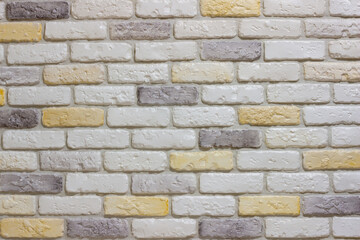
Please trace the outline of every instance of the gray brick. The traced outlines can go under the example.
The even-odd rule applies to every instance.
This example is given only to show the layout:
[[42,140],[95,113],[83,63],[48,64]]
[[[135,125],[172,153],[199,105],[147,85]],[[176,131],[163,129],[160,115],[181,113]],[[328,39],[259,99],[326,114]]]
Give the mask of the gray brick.
[[189,193],[193,193],[196,189],[196,176],[193,174],[139,174],[132,177],[132,193],[135,194],[174,194]]
[[63,180],[61,175],[47,174],[23,173],[5,173],[0,175],[0,192],[23,193],[57,193],[62,192]]
[[262,236],[263,228],[262,221],[258,218],[245,218],[241,219],[204,219],[200,221],[199,226],[199,231],[200,237],[211,238],[218,238],[222,239],[227,238],[249,238],[258,237]]
[[8,3],[6,7],[6,12],[8,20],[37,20],[44,19],[48,20],[55,19],[65,19],[69,18],[69,5],[67,2],[63,1],[39,2],[32,1],[34,2],[16,2]]
[[339,215],[356,215],[360,214],[360,196],[305,196],[304,199],[304,209],[303,211],[304,215],[328,216]]
[[0,110],[0,127],[9,128],[32,128],[38,125],[40,120],[40,114],[39,110],[35,109],[7,109],[3,110]]
[[73,238],[124,238],[128,236],[129,232],[129,228],[128,224],[126,220],[111,218],[107,219],[103,218],[82,218],[78,219],[66,219],[67,225],[67,236]]
[[39,83],[40,81],[40,69],[36,67],[0,67],[0,85],[12,86],[21,85],[34,85]]
[[257,130],[201,130],[199,136],[199,141],[200,147],[205,148],[217,147],[230,148],[257,148],[261,146],[261,132]]
[[114,23],[110,25],[110,38],[114,40],[157,40],[166,39],[170,38],[171,26],[170,22],[160,21],[127,21],[125,22]]
[[250,41],[230,42],[225,41],[223,42],[210,42],[204,42],[202,46],[201,54],[201,58],[204,60],[227,61],[229,60],[234,61],[253,61],[259,59],[261,55],[261,42]]
[[199,95],[196,87],[188,86],[164,86],[162,87],[138,87],[138,93],[137,91],[138,99],[138,104],[143,105],[192,105],[197,104],[198,99]]

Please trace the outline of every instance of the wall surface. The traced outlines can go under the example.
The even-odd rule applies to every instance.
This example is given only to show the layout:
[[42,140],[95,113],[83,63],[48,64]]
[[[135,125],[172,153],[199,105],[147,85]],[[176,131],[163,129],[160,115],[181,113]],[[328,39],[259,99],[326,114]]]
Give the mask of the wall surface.
[[0,163],[0,237],[5,238],[70,238],[185,239],[232,239],[244,238],[267,239],[296,238],[337,239],[360,237],[360,0],[67,0],[26,1],[0,0],[0,128],[1,140]]

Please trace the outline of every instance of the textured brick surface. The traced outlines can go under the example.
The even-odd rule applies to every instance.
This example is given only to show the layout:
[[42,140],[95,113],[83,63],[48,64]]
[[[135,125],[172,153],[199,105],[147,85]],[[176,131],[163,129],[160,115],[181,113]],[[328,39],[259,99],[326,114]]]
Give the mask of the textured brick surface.
[[64,1],[57,1],[55,2],[16,2],[8,3],[6,7],[6,12],[8,20],[46,20],[65,19],[69,18],[69,3]]
[[305,196],[304,199],[304,209],[303,211],[304,215],[326,216],[341,215],[356,215],[360,214],[360,196]]
[[201,130],[199,135],[200,147],[207,148],[215,147],[230,148],[257,148],[261,146],[261,136],[259,131],[255,130]]
[[115,23],[110,26],[110,38],[116,40],[157,40],[166,39],[170,38],[171,28],[171,24],[167,21],[149,22],[143,21],[145,22],[137,22],[139,21],[130,22],[126,21],[121,23]]
[[175,86],[157,87],[139,87],[137,92],[138,100],[139,105],[193,105],[197,103],[199,94],[196,87],[188,86]]
[[32,128],[38,125],[40,117],[40,113],[38,110],[34,109],[9,109],[5,110],[0,110],[0,127],[7,128]]

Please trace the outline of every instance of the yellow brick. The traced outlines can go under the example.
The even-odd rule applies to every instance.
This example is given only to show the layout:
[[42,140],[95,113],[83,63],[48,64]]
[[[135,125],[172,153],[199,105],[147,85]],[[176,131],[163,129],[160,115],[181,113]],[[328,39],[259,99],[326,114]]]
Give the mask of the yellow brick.
[[64,84],[62,85],[77,84],[97,84],[101,83],[105,81],[106,75],[105,67],[101,65],[89,64],[91,65],[74,65],[52,66],[47,66],[44,68],[43,75],[44,83],[48,85],[59,85]]
[[201,0],[200,4],[201,6],[201,13],[203,16],[220,17],[243,17],[260,16],[260,0]]
[[34,196],[14,195],[2,195],[4,196],[0,196],[0,214],[11,215],[34,215],[35,213],[35,198]]
[[104,121],[104,110],[97,108],[48,108],[43,110],[43,118],[42,116],[43,125],[47,127],[68,127],[85,126],[90,127],[99,126],[103,125]]
[[287,215],[296,216],[300,214],[300,197],[294,196],[245,196],[239,198],[239,215],[245,216],[264,215]]
[[231,151],[213,151],[209,152],[174,152],[170,154],[170,165],[173,170],[180,171],[195,171],[218,170],[231,170],[233,167],[233,155]]
[[105,197],[104,204],[105,215],[120,216],[166,216],[168,213],[168,198],[164,197],[140,197],[126,196],[120,197]]
[[0,88],[0,106],[6,105],[5,104],[5,96],[6,90],[2,88]]
[[245,124],[261,126],[282,125],[296,125],[300,124],[300,108],[293,106],[265,106],[263,107],[241,107],[238,112],[239,116],[239,120],[240,124]]
[[317,151],[308,151],[303,153],[304,161],[304,168],[308,170],[324,170],[347,169],[360,169],[360,150],[321,150]]
[[42,25],[39,23],[23,23],[17,22],[15,23],[0,23],[0,42],[37,42],[41,40],[42,38]]
[[1,236],[5,238],[57,238],[63,236],[64,226],[64,220],[62,219],[40,218],[36,219],[26,218],[6,218],[1,220]]

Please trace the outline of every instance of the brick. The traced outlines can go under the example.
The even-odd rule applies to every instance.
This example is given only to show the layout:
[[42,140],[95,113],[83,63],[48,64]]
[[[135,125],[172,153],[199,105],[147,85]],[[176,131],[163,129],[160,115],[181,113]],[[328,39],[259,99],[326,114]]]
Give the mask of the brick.
[[199,146],[202,148],[210,148],[214,147],[227,148],[257,148],[261,146],[261,135],[260,131],[256,130],[200,130],[199,137]]
[[168,21],[125,21],[123,22],[118,22],[110,24],[110,39],[115,40],[156,40],[169,39],[172,32],[171,29],[171,23]]
[[323,16],[325,13],[325,9],[326,5],[325,0],[269,0],[265,0],[264,3],[264,12],[263,12],[265,16],[290,17],[314,17]]
[[346,124],[360,124],[360,107],[352,106],[333,106],[329,107],[325,106],[319,106],[315,107],[303,107],[303,117],[305,125],[325,125]]
[[71,101],[71,89],[67,87],[18,87],[16,88],[9,88],[8,93],[8,101],[9,105],[16,106],[59,106],[70,105]]
[[65,145],[65,135],[64,131],[36,131],[14,130],[8,130],[3,133],[3,148],[6,149],[62,149]]
[[236,2],[229,0],[200,0],[201,13],[203,16],[218,17],[251,17],[260,16],[260,0],[247,0],[249,1],[244,0],[236,1]]
[[40,69],[36,67],[0,67],[0,85],[10,86],[29,85],[35,85],[39,83],[40,81]]
[[44,83],[48,85],[59,85],[82,84],[98,84],[104,82],[106,78],[106,70],[104,66],[100,65],[93,64],[85,65],[80,65],[74,64],[76,65],[44,66],[43,77]]
[[343,215],[356,215],[360,214],[360,196],[338,196],[340,195],[332,196],[305,196],[304,198],[303,211],[304,215],[326,216]]
[[201,52],[201,60],[222,61],[251,61],[258,60],[261,56],[262,47],[261,46],[261,42],[255,41],[243,41],[239,42],[227,41],[219,41],[217,42],[211,41],[207,42],[203,42]]
[[164,18],[185,17],[193,17],[197,15],[197,4],[198,4],[196,0],[139,0],[136,4],[136,16],[143,18]]
[[66,191],[69,193],[126,193],[128,190],[128,179],[126,175],[122,174],[96,174],[92,173],[88,174],[80,173],[68,173],[66,177]]
[[90,148],[91,149],[114,148],[125,148],[129,146],[129,141],[130,135],[128,131],[115,129],[117,130],[99,129],[94,129],[90,130],[74,130],[68,131],[68,137],[67,139],[68,147],[72,149]]
[[83,63],[92,62],[100,62],[98,61],[104,62],[125,61],[129,61],[132,57],[132,48],[130,44],[126,43],[106,43],[102,42],[98,43],[86,43],[83,42],[79,43],[71,43],[71,60],[77,62],[85,62]]
[[324,170],[347,169],[360,169],[360,151],[356,150],[323,150],[319,151],[308,151],[303,153],[303,165],[306,170]]
[[197,187],[197,182],[195,174],[175,174],[169,173],[171,174],[139,174],[133,175],[132,180],[132,184],[131,188],[133,194],[138,195],[143,195],[166,194],[177,194],[194,193]]
[[153,172],[164,171],[168,164],[167,161],[167,156],[164,152],[144,151],[123,151],[119,152],[104,152],[104,168],[108,171],[115,172],[119,171],[120,172],[136,172],[140,171]]
[[339,192],[360,192],[360,171],[355,171],[357,172],[337,172],[333,174],[333,181],[334,191],[338,193]]
[[306,37],[319,38],[338,38],[347,37],[351,38],[356,37],[360,37],[360,20],[356,19],[309,19],[305,21],[305,31]]
[[138,87],[137,95],[138,99],[138,104],[141,105],[193,105],[198,103],[199,94],[197,88],[193,86],[163,86],[159,87],[155,86],[149,87]]
[[15,23],[14,21],[13,23],[7,22],[9,23],[0,23],[0,42],[39,42],[42,38],[42,25],[39,23],[23,23],[19,22]]
[[358,127],[333,127],[332,129],[331,142],[331,146],[336,147],[355,147],[360,146],[360,137],[359,139],[360,133],[360,128]]
[[58,238],[63,236],[64,232],[64,219],[48,218],[4,218],[0,220],[1,228],[1,236],[5,238]]
[[37,43],[39,44],[25,44],[9,45],[8,48],[7,60],[9,65],[16,64],[25,64],[23,65],[32,64],[50,64],[61,63],[67,60],[68,56],[68,49],[67,44],[63,43],[47,43],[43,44]]
[[40,120],[40,114],[39,110],[35,109],[21,109],[14,108],[10,109],[0,110],[0,127],[5,128],[31,128],[35,127],[39,124]]
[[360,6],[357,0],[330,0],[330,4],[329,8],[330,14],[331,16],[350,17],[360,17]]
[[243,196],[239,198],[239,216],[256,216],[277,215],[285,215],[296,216],[300,215],[300,197],[296,196]]
[[6,89],[2,88],[0,88],[0,106],[4,106],[5,104],[5,100],[6,102],[5,97],[6,93]]
[[300,158],[300,154],[296,151],[239,151],[237,157],[237,165],[239,170],[257,170],[261,171],[274,170],[299,170],[301,162]]
[[164,216],[168,215],[168,202],[169,202],[167,197],[142,197],[126,196],[122,197],[118,196],[108,196],[110,197],[105,197],[104,202],[104,207],[105,215],[110,216],[123,216],[121,217],[128,216]]
[[126,238],[129,234],[129,229],[128,222],[122,219],[108,218],[80,218],[76,219],[66,219],[67,225],[67,236],[71,238]]
[[360,218],[358,217],[334,217],[333,220],[333,235],[336,237],[341,237],[350,238],[348,237],[359,238],[360,236],[360,231],[358,227],[360,223]]
[[329,44],[329,54],[331,58],[338,59],[360,59],[360,41],[358,40],[338,40],[336,41],[330,41]]
[[264,88],[259,85],[235,86],[237,85],[229,86],[216,85],[212,86],[202,86],[202,101],[207,104],[258,104],[263,103],[264,99]]
[[52,2],[11,2],[7,4],[6,8],[6,12],[8,20],[48,20],[65,19],[69,19],[69,3],[65,1],[54,1]]
[[241,82],[249,81],[260,82],[287,82],[285,81],[294,82],[300,80],[300,65],[297,63],[277,63],[271,62],[273,63],[239,63],[238,68],[238,81]]
[[184,41],[178,42],[142,42],[136,43],[135,52],[135,61],[152,62],[178,61],[194,60],[198,56],[197,50],[197,46],[196,42]]
[[37,154],[34,152],[30,152],[10,151],[1,151],[0,154],[0,171],[32,171],[37,170],[38,166],[38,161]]
[[174,23],[174,35],[176,39],[200,39],[223,38],[234,38],[237,34],[237,25],[236,21],[230,20],[205,20],[207,21],[199,20],[180,20]]
[[263,188],[263,173],[204,173],[200,175],[200,192],[203,193],[238,193],[258,193],[262,192]]
[[180,196],[172,198],[172,214],[176,216],[233,216],[235,213],[235,201],[234,197],[230,196]]
[[5,18],[5,3],[4,2],[0,2],[0,20]]
[[3,46],[0,46],[0,63],[5,61],[4,49]]
[[265,220],[266,228],[266,237],[273,238],[317,238],[328,237],[330,233],[330,224],[329,219],[325,218],[283,218],[278,217],[276,218],[268,218]]
[[277,84],[275,85],[269,85],[267,91],[267,99],[269,103],[326,103],[330,102],[330,88],[328,84]]
[[265,41],[265,60],[325,60],[325,41]]
[[327,174],[323,173],[269,173],[267,177],[267,187],[270,192],[295,193],[309,193],[307,192],[316,193],[327,193],[329,190],[329,178]]
[[41,170],[50,171],[83,172],[98,171],[101,169],[102,159],[100,152],[73,152],[75,151],[67,152],[63,152],[48,151],[44,152],[40,152],[40,160]]
[[263,229],[264,227],[262,221],[258,218],[247,218],[227,219],[221,218],[223,219],[201,219],[199,223],[199,233],[201,237],[208,238],[222,239],[235,238],[251,238],[258,237],[262,236]]
[[35,196],[31,196],[11,195],[4,195],[0,196],[0,214],[7,215],[35,215],[36,210],[35,209],[36,204],[36,200]]
[[136,107],[136,108],[123,107],[121,108],[109,108],[107,115],[107,124],[111,127],[167,127],[170,123],[170,110],[167,108],[140,108]]
[[0,190],[1,192],[24,193],[61,193],[63,184],[63,179],[61,175],[47,174],[25,173],[2,173],[0,176],[0,181],[1,185]]
[[107,35],[107,26],[105,22],[99,21],[84,21],[80,22],[47,22],[44,35],[46,40],[98,40],[105,39]]
[[102,206],[101,197],[89,195],[85,196],[39,196],[39,214],[44,215],[89,215],[100,214]]
[[75,0],[72,4],[72,14],[75,19],[95,19],[122,18],[126,19],[130,18],[133,14],[133,2],[130,0],[105,0],[100,2],[95,0]]
[[360,84],[334,84],[334,102],[337,103],[360,103]]
[[338,82],[342,81],[343,82],[360,82],[360,63],[354,62],[336,62],[316,63],[312,63],[304,63],[304,76],[305,80],[319,81]]
[[191,172],[198,171],[228,171],[233,169],[233,155],[231,151],[212,151],[210,152],[174,152],[170,153],[170,166],[172,170],[179,171],[187,171]]

